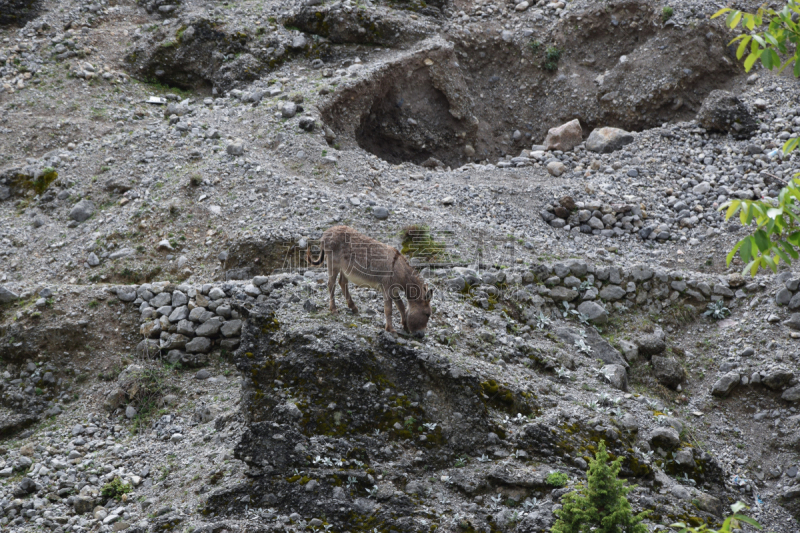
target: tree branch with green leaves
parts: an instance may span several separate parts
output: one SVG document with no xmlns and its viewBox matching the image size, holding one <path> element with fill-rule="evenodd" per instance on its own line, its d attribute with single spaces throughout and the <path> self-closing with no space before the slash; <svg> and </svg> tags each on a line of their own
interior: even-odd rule
<svg viewBox="0 0 800 533">
<path fill-rule="evenodd" d="M 730 200 L 719 207 L 725 211 L 726 222 L 738 213 L 741 224 L 749 228 L 755 222 L 755 230 L 736 244 L 726 258 L 729 267 L 737 252 L 745 265 L 743 272 L 754 276 L 761 268 L 769 268 L 775 273 L 781 260 L 788 264 L 800 257 L 800 203 L 800 180 L 797 173 L 785 188 L 781 190 L 776 200 Z M 716 18 L 727 14 L 725 22 L 729 28 L 735 29 L 740 26 L 746 31 L 733 39 L 730 44 L 739 43 L 736 52 L 737 59 L 741 60 L 747 54 L 743 65 L 748 73 L 758 60 L 768 70 L 777 69 L 778 74 L 793 65 L 791 70 L 795 77 L 800 77 L 800 0 L 788 0 L 785 6 L 780 10 L 763 7 L 756 13 L 748 13 L 728 8 L 721 9 L 711 17 Z M 787 140 L 782 149 L 785 156 L 800 146 L 800 137 L 794 137 Z"/>
</svg>

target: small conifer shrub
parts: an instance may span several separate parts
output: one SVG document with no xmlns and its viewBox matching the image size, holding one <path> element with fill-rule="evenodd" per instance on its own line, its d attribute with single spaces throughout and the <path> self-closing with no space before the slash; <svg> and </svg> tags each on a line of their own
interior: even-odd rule
<svg viewBox="0 0 800 533">
<path fill-rule="evenodd" d="M 627 486 L 626 482 L 618 478 L 622 457 L 618 458 L 609 464 L 605 443 L 601 442 L 595 457 L 590 463 L 586 485 L 564 496 L 562 509 L 555 511 L 558 519 L 551 529 L 551 533 L 647 533 L 647 527 L 641 522 L 649 512 L 649 510 L 634 516 L 626 496 L 636 486 Z"/>
</svg>

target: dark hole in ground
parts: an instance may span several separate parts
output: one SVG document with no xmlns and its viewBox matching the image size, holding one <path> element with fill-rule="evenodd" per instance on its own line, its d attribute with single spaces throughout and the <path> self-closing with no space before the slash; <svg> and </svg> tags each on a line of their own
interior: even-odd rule
<svg viewBox="0 0 800 533">
<path fill-rule="evenodd" d="M 444 93 L 433 85 L 426 69 L 418 69 L 410 76 L 404 77 L 401 83 L 389 85 L 384 93 L 374 99 L 372 106 L 362 117 L 356 133 L 356 142 L 364 149 L 394 164 L 409 161 L 419 165 L 433 157 L 448 165 L 457 165 L 461 161 L 452 151 L 452 142 L 466 131 L 463 124 L 449 113 L 450 104 Z"/>
<path fill-rule="evenodd" d="M 610 126 L 637 132 L 666 122 L 692 119 L 709 91 L 733 86 L 740 78 L 741 69 L 727 55 L 725 43 L 728 37 L 719 26 L 704 22 L 693 28 L 664 28 L 655 9 L 644 13 L 637 2 L 627 2 L 610 9 L 600 6 L 568 17 L 552 34 L 507 42 L 493 36 L 477 35 L 430 39 L 429 46 L 405 54 L 362 81 L 336 93 L 321 109 L 323 119 L 340 137 L 336 140 L 346 147 L 356 145 L 392 163 L 432 164 L 431 157 L 452 168 L 471 161 L 493 161 L 520 155 L 522 150 L 543 142 L 548 129 L 578 118 L 587 134 L 592 128 Z M 553 47 L 561 51 L 554 71 L 546 68 Z"/>
</svg>

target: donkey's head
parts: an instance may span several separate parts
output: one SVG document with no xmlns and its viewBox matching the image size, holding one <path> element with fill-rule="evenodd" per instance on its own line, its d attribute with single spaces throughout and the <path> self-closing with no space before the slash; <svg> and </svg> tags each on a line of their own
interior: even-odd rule
<svg viewBox="0 0 800 533">
<path fill-rule="evenodd" d="M 406 325 L 409 333 L 416 337 L 420 338 L 424 337 L 425 332 L 431 313 L 431 308 L 430 303 L 434 291 L 423 284 L 420 292 L 418 287 L 409 287 L 407 294 L 409 308 L 407 315 L 407 321 Z"/>
</svg>

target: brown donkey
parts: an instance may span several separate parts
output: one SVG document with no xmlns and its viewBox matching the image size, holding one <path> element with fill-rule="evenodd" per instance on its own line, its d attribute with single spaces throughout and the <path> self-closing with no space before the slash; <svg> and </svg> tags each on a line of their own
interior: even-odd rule
<svg viewBox="0 0 800 533">
<path fill-rule="evenodd" d="M 390 332 L 394 331 L 392 324 L 392 301 L 396 304 L 400 313 L 403 330 L 417 337 L 423 337 L 431 312 L 430 302 L 434 291 L 428 288 L 417 273 L 399 251 L 346 226 L 336 226 L 324 231 L 320 241 L 321 253 L 316 261 L 312 259 L 310 245 L 307 250 L 306 258 L 311 265 L 318 266 L 327 260 L 328 278 L 328 288 L 330 296 L 330 312 L 337 313 L 334 297 L 337 276 L 348 306 L 354 313 L 359 313 L 348 289 L 348 281 L 360 286 L 382 290 L 386 323 L 385 329 Z M 400 296 L 401 291 L 405 293 L 409 307 L 408 314 Z"/>
</svg>

